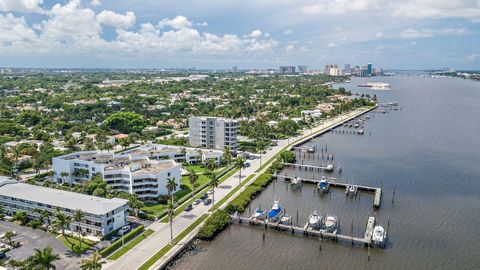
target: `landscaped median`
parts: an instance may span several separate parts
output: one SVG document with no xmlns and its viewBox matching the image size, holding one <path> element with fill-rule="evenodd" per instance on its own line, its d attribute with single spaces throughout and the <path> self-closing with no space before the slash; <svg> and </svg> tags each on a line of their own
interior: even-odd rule
<svg viewBox="0 0 480 270">
<path fill-rule="evenodd" d="M 177 236 L 174 238 L 173 243 L 169 243 L 155 254 L 141 266 L 136 270 L 147 270 L 152 266 L 169 251 L 176 245 L 174 244 L 179 242 L 190 233 L 200 224 L 208 217 L 208 214 L 204 214 L 188 227 Z"/>
<path fill-rule="evenodd" d="M 107 247 L 101 250 L 100 253 L 104 258 L 116 251 L 118 249 L 122 247 L 122 243 L 126 243 L 134 238 L 144 231 L 144 225 L 140 225 L 132 230 L 116 241 Z"/>
</svg>

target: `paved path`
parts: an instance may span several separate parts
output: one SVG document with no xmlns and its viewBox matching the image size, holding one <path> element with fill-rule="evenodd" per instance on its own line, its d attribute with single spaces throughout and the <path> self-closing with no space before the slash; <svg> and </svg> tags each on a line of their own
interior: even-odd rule
<svg viewBox="0 0 480 270">
<path fill-rule="evenodd" d="M 169 223 L 164 223 L 156 222 L 147 227 L 155 232 L 151 236 L 129 251 L 120 258 L 114 261 L 110 261 L 104 265 L 104 269 L 125 270 L 137 269 L 157 252 L 170 242 L 170 227 Z M 277 141 L 278 145 L 267 151 L 267 153 L 262 155 L 262 164 L 268 161 L 269 159 L 277 154 L 284 148 L 290 144 L 297 141 L 306 136 L 329 128 L 333 125 L 353 116 L 363 113 L 366 109 L 354 111 L 345 115 L 329 120 L 322 124 L 312 129 L 304 130 L 301 135 L 291 138 Z M 199 203 L 191 212 L 183 212 L 173 219 L 173 237 L 177 236 L 198 218 L 207 212 L 213 205 L 205 206 Z M 224 181 L 219 187 L 215 189 L 215 202 L 226 196 L 233 188 L 239 184 L 239 173 L 236 173 Z M 254 173 L 260 166 L 260 159 L 249 160 L 251 166 L 242 170 L 242 180 Z M 155 265 L 150 269 L 156 269 Z M 237 194 L 242 192 L 238 190 Z"/>
</svg>

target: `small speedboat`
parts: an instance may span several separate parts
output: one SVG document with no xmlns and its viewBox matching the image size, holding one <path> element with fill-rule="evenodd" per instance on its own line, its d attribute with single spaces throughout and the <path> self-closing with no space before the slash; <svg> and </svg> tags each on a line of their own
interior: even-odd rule
<svg viewBox="0 0 480 270">
<path fill-rule="evenodd" d="M 360 127 L 359 126 L 359 124 L 357 123 L 353 126 L 356 128 Z"/>
<path fill-rule="evenodd" d="M 315 149 L 312 147 L 308 147 L 307 150 L 307 152 L 311 153 L 315 152 Z"/>
<path fill-rule="evenodd" d="M 263 210 L 259 208 L 257 209 L 256 210 L 252 216 L 253 219 L 257 219 L 262 220 L 264 216 L 264 210 Z"/>
<path fill-rule="evenodd" d="M 317 211 L 312 211 L 309 217 L 308 224 L 309 227 L 313 229 L 318 229 L 320 226 L 321 221 L 321 217 L 322 216 L 318 215 Z"/>
<path fill-rule="evenodd" d="M 281 216 L 280 223 L 285 224 L 291 224 L 292 222 L 292 217 L 287 214 L 285 214 L 282 218 Z"/>
<path fill-rule="evenodd" d="M 268 213 L 268 219 L 271 221 L 275 221 L 279 219 L 282 211 L 282 209 L 281 205 L 280 205 L 278 200 L 274 200 L 274 202 L 271 209 Z"/>
<path fill-rule="evenodd" d="M 362 135 L 364 134 L 364 130 L 363 129 L 359 129 L 358 131 L 357 129 L 357 134 Z"/>
<path fill-rule="evenodd" d="M 330 188 L 330 185 L 328 181 L 327 181 L 325 177 L 322 177 L 322 181 L 321 179 L 319 183 L 318 182 L 318 187 L 319 191 L 323 192 L 324 193 L 328 193 Z"/>
<path fill-rule="evenodd" d="M 299 177 L 295 177 L 291 179 L 290 185 L 293 187 L 297 188 L 301 186 L 301 181 Z"/>
<path fill-rule="evenodd" d="M 366 117 L 365 115 L 366 119 L 370 119 L 370 115 L 366 115 Z"/>
<path fill-rule="evenodd" d="M 325 171 L 330 172 L 332 172 L 334 168 L 333 169 L 333 164 L 328 164 L 325 169 Z"/>
<path fill-rule="evenodd" d="M 357 191 L 357 186 L 355 185 L 348 185 L 346 188 L 345 194 L 346 193 L 348 195 L 356 195 Z"/>
<path fill-rule="evenodd" d="M 382 226 L 377 225 L 377 226 L 374 227 L 373 235 L 372 236 L 372 240 L 375 245 L 383 246 L 385 242 L 386 236 L 386 232 Z"/>
<path fill-rule="evenodd" d="M 338 222 L 336 217 L 332 216 L 327 216 L 324 221 L 323 225 L 324 225 L 326 231 L 329 232 L 335 232 L 337 228 L 337 222 Z"/>
</svg>

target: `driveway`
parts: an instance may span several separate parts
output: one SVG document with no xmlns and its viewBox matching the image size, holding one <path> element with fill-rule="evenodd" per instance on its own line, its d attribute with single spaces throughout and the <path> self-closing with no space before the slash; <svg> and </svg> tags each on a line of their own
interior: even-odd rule
<svg viewBox="0 0 480 270">
<path fill-rule="evenodd" d="M 20 247 L 7 252 L 7 260 L 12 259 L 22 260 L 26 259 L 33 254 L 35 249 L 42 249 L 48 246 L 52 247 L 55 254 L 59 254 L 61 256 L 61 260 L 56 263 L 58 269 L 79 269 L 80 265 L 81 257 L 73 253 L 73 252 L 63 245 L 61 241 L 50 234 L 38 229 L 35 230 L 29 227 L 21 226 L 11 222 L 4 221 L 0 221 L 0 234 L 9 231 L 15 231 L 17 235 L 11 239 L 14 241 L 22 243 Z"/>
</svg>

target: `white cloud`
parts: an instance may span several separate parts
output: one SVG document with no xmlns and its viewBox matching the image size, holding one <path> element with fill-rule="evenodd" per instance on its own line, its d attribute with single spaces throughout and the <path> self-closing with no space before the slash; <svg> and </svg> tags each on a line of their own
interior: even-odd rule
<svg viewBox="0 0 480 270">
<path fill-rule="evenodd" d="M 295 49 L 295 46 L 291 44 L 289 45 L 288 45 L 283 49 L 287 52 L 292 51 Z"/>
<path fill-rule="evenodd" d="M 283 34 L 284 33 L 286 35 L 290 35 L 294 33 L 294 30 L 289 28 L 289 29 L 284 30 Z"/>
<path fill-rule="evenodd" d="M 467 58 L 468 60 L 473 62 L 474 61 L 478 59 L 480 59 L 480 55 L 476 54 L 469 54 L 471 55 L 467 55 Z"/>
<path fill-rule="evenodd" d="M 90 4 L 93 6 L 100 6 L 102 4 L 100 0 L 91 0 Z"/>
<path fill-rule="evenodd" d="M 382 38 L 384 34 L 382 33 L 384 32 L 377 32 L 375 35 L 376 38 Z"/>
<path fill-rule="evenodd" d="M 34 13 L 42 13 L 44 12 L 42 8 L 40 7 L 43 3 L 43 0 L 0 0 L 0 11 L 7 12 L 13 12 Z"/>
<path fill-rule="evenodd" d="M 328 43 L 326 47 L 331 48 L 338 47 L 338 45 L 333 42 L 330 42 L 329 45 Z"/>
<path fill-rule="evenodd" d="M 124 15 L 116 13 L 112 11 L 106 10 L 101 11 L 96 17 L 97 20 L 100 24 L 112 26 L 116 28 L 127 28 L 132 27 L 135 23 L 136 17 L 134 13 L 129 11 Z"/>
<path fill-rule="evenodd" d="M 37 35 L 33 30 L 29 28 L 24 18 L 22 17 L 16 17 L 10 13 L 5 15 L 0 14 L 0 49 L 2 45 L 8 47 L 13 46 L 17 46 L 19 43 L 30 42 L 37 40 Z"/>
<path fill-rule="evenodd" d="M 253 30 L 248 36 L 252 38 L 257 38 L 261 37 L 262 33 L 262 31 L 257 29 L 258 30 Z"/>
<path fill-rule="evenodd" d="M 418 30 L 413 28 L 409 28 L 409 29 L 404 30 L 400 35 L 401 38 L 410 39 L 425 38 L 444 35 L 463 35 L 467 33 L 468 31 L 464 28 L 456 28 L 434 29 L 424 29 Z"/>
<path fill-rule="evenodd" d="M 163 20 L 159 22 L 159 27 L 162 28 L 168 26 L 172 28 L 173 29 L 177 30 L 185 28 L 189 28 L 192 27 L 192 22 L 187 19 L 186 17 L 182 16 L 177 16 L 173 19 L 163 19 Z"/>
</svg>

